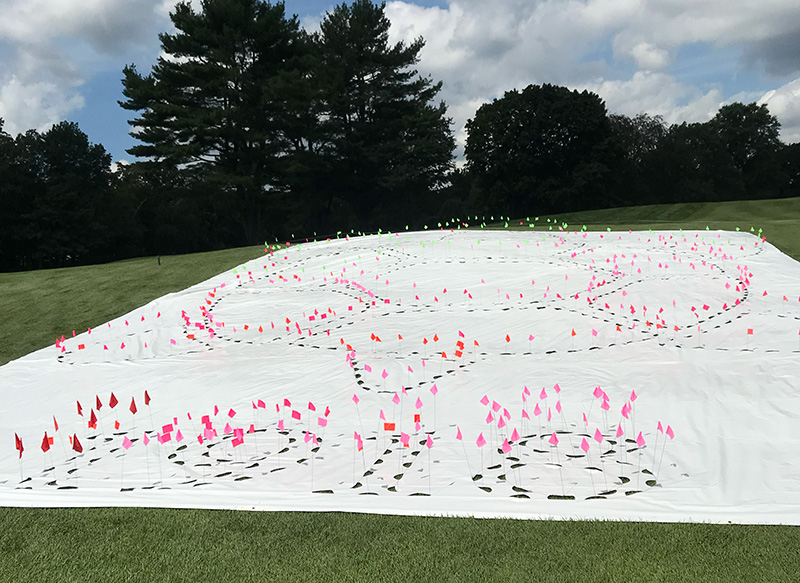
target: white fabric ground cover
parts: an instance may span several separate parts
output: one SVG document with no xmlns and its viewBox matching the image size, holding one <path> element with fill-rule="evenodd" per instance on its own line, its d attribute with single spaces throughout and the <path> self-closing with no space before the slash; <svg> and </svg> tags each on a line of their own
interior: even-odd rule
<svg viewBox="0 0 800 583">
<path fill-rule="evenodd" d="M 353 238 L 293 246 L 175 294 L 169 294 L 121 318 L 0 367 L 0 434 L 6 442 L 0 462 L 0 504 L 11 506 L 136 506 L 373 512 L 395 514 L 800 524 L 800 462 L 798 437 L 800 338 L 800 266 L 771 245 L 749 234 L 723 232 L 577 233 L 440 231 Z M 25 449 L 19 458 L 15 433 Z M 53 444 L 44 452 L 45 431 Z"/>
</svg>

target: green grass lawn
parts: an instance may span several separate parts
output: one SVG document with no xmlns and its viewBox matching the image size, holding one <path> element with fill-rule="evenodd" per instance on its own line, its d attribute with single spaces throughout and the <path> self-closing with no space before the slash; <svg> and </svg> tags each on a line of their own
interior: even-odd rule
<svg viewBox="0 0 800 583">
<path fill-rule="evenodd" d="M 800 568 L 800 527 L 606 522 L 563 522 L 379 516 L 336 513 L 290 513 L 139 509 L 0 509 L 0 582 L 10 581 L 414 581 L 670 581 L 797 581 Z M 100 324 L 170 292 L 180 290 L 263 254 L 263 248 L 255 247 L 192 255 L 163 257 L 161 267 L 153 257 L 96 266 L 0 275 L 0 364 L 52 343 L 57 336 Z M 571 228 L 660 229 L 762 229 L 768 240 L 798 260 L 800 256 L 800 199 L 770 201 L 637 207 L 557 216 Z"/>
</svg>

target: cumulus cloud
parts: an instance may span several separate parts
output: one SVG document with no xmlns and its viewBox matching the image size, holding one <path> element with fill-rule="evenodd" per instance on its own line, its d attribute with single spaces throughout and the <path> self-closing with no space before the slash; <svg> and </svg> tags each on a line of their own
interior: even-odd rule
<svg viewBox="0 0 800 583">
<path fill-rule="evenodd" d="M 758 100 L 758 104 L 766 104 L 771 114 L 777 117 L 781 123 L 781 138 L 786 143 L 793 143 L 800 142 L 800 77 L 774 90 L 768 91 Z"/>
<path fill-rule="evenodd" d="M 465 143 L 464 125 L 480 104 L 501 96 L 506 90 L 544 82 L 594 90 L 606 100 L 609 111 L 633 115 L 642 112 L 662 115 L 669 123 L 703 121 L 713 116 L 721 105 L 730 100 L 719 83 L 691 84 L 670 73 L 683 47 L 703 42 L 717 48 L 741 47 L 746 55 L 736 67 L 746 67 L 757 62 L 768 68 L 786 70 L 797 67 L 796 51 L 782 42 L 800 27 L 800 16 L 794 0 L 768 0 L 758 5 L 741 0 L 549 0 L 534 2 L 523 0 L 451 0 L 447 8 L 421 7 L 411 2 L 397 1 L 387 3 L 387 14 L 392 22 L 391 41 L 410 40 L 423 35 L 427 43 L 421 54 L 420 70 L 444 82 L 442 95 L 453 118 L 459 147 Z M 786 103 L 796 103 L 798 97 L 784 89 Z M 790 106 L 781 106 L 779 118 L 792 114 Z"/>
<path fill-rule="evenodd" d="M 97 73 L 109 70 L 119 71 L 125 63 L 152 48 L 158 29 L 165 25 L 156 0 L 127 0 L 124 5 L 108 0 L 7 0 L 3 7 L 3 17 L 0 21 L 0 49 L 4 57 L 0 62 L 0 114 L 6 121 L 6 130 L 14 134 L 31 128 L 43 130 L 84 106 L 81 88 L 87 79 Z"/>
</svg>

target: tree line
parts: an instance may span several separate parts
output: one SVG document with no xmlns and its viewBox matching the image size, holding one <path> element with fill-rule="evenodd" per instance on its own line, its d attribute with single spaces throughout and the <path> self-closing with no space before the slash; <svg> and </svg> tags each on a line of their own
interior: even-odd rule
<svg viewBox="0 0 800 583">
<path fill-rule="evenodd" d="M 445 103 L 437 99 L 441 84 L 415 70 L 424 41 L 390 44 L 384 5 L 365 0 L 337 6 L 324 16 L 318 32 L 306 32 L 282 5 L 256 0 L 204 0 L 199 11 L 182 2 L 170 13 L 175 32 L 159 34 L 163 54 L 146 76 L 132 64 L 123 69 L 123 108 L 132 112 L 131 133 L 139 143 L 128 151 L 137 161 L 111 172 L 111 159 L 101 144 L 92 144 L 75 123 L 63 122 L 42 133 L 32 130 L 14 138 L 0 131 L 0 270 L 6 271 L 101 262 L 135 256 L 188 252 L 282 240 L 334 236 L 339 232 L 416 228 L 442 220 L 497 214 L 522 216 L 637 204 L 800 196 L 800 150 L 778 140 L 779 124 L 763 105 L 734 103 L 725 106 L 707 123 L 667 125 L 659 116 L 609 114 L 600 96 L 551 85 L 530 85 L 481 106 L 468 123 L 463 167 L 455 169 L 455 142 Z"/>
</svg>

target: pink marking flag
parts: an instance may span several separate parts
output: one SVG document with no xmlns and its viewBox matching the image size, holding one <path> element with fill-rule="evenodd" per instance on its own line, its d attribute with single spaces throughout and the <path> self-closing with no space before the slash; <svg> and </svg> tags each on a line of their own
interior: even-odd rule
<svg viewBox="0 0 800 583">
<path fill-rule="evenodd" d="M 515 428 L 512 433 L 511 440 L 514 441 L 518 441 L 520 438 L 517 428 Z"/>
<path fill-rule="evenodd" d="M 674 437 L 674 433 L 670 425 L 668 425 L 666 431 L 667 436 L 671 439 L 675 438 Z"/>
<path fill-rule="evenodd" d="M 597 441 L 599 445 L 600 444 L 602 443 L 603 439 L 604 439 L 602 434 L 597 427 L 594 436 L 595 441 Z"/>
<path fill-rule="evenodd" d="M 147 434 L 146 431 L 143 435 L 143 442 L 145 446 L 149 444 L 150 443 L 150 439 Z"/>
<path fill-rule="evenodd" d="M 556 383 L 553 387 L 557 394 L 560 393 L 561 389 L 558 383 Z"/>
<path fill-rule="evenodd" d="M 327 426 L 327 419 L 324 417 L 319 417 L 318 420 L 318 426 L 323 427 Z"/>
<path fill-rule="evenodd" d="M 296 420 L 300 420 L 301 418 L 301 414 L 300 412 L 296 410 L 292 410 L 292 418 Z"/>
<path fill-rule="evenodd" d="M 420 397 L 419 399 L 419 396 L 416 402 L 416 409 L 418 409 L 422 408 L 423 404 Z"/>
<path fill-rule="evenodd" d="M 547 394 L 545 389 L 544 387 L 540 393 L 539 399 L 545 399 L 547 398 Z"/>
<path fill-rule="evenodd" d="M 364 366 L 364 370 L 367 372 L 372 372 L 372 369 L 370 365 L 366 364 Z"/>
<path fill-rule="evenodd" d="M 438 388 L 436 384 L 434 382 L 434 385 L 430 388 L 430 392 L 435 396 L 438 392 Z"/>
<path fill-rule="evenodd" d="M 392 399 L 392 402 L 396 405 L 400 403 L 400 398 L 397 392 L 396 391 Z"/>
<path fill-rule="evenodd" d="M 585 437 L 583 437 L 582 440 L 581 445 L 581 449 L 586 453 L 588 453 L 589 448 L 589 444 Z"/>
<path fill-rule="evenodd" d="M 488 397 L 485 394 L 482 399 L 480 401 L 481 404 L 485 406 L 488 405 L 489 401 Z"/>
<path fill-rule="evenodd" d="M 596 398 L 601 398 L 603 394 L 603 393 L 602 389 L 598 386 L 594 388 L 593 395 Z"/>
<path fill-rule="evenodd" d="M 548 442 L 552 445 L 557 446 L 559 442 L 555 432 L 553 432 L 551 436 L 548 440 Z"/>
<path fill-rule="evenodd" d="M 388 376 L 388 374 L 386 370 L 384 369 L 381 374 L 382 378 L 385 380 Z"/>
<path fill-rule="evenodd" d="M 560 401 L 561 400 L 557 401 L 556 407 L 555 407 L 558 413 L 561 413 L 562 409 L 562 407 Z"/>
<path fill-rule="evenodd" d="M 457 432 L 456 439 L 459 440 L 463 440 L 462 431 L 461 433 L 460 427 L 457 426 Z"/>
<path fill-rule="evenodd" d="M 639 433 L 636 439 L 637 446 L 642 447 L 645 445 L 645 440 L 643 437 L 642 432 L 639 432 Z"/>
<path fill-rule="evenodd" d="M 494 401 L 492 403 L 492 409 L 494 412 L 498 412 L 501 408 L 501 406 L 498 402 Z"/>
<path fill-rule="evenodd" d="M 433 442 L 430 434 L 427 435 L 426 444 L 425 444 L 428 449 L 432 448 Z"/>
<path fill-rule="evenodd" d="M 522 418 L 529 419 L 530 419 L 529 415 L 527 411 L 528 410 L 523 409 L 522 412 Z"/>
<path fill-rule="evenodd" d="M 181 429 L 179 429 L 176 434 L 176 441 L 179 442 L 183 440 L 183 436 L 180 430 Z"/>
<path fill-rule="evenodd" d="M 537 403 L 534 410 L 534 414 L 535 416 L 539 416 L 542 412 L 538 403 Z"/>
<path fill-rule="evenodd" d="M 618 438 L 623 435 L 624 432 L 622 428 L 622 424 L 618 425 L 616 432 L 616 437 Z"/>
<path fill-rule="evenodd" d="M 664 432 L 662 424 L 660 421 L 658 421 L 657 430 L 663 434 Z"/>
<path fill-rule="evenodd" d="M 636 395 L 635 390 L 632 390 L 630 397 L 630 401 L 633 402 L 638 398 L 637 393 Z"/>
<path fill-rule="evenodd" d="M 133 442 L 126 436 L 125 436 L 122 443 L 123 447 L 127 450 L 133 445 Z"/>
<path fill-rule="evenodd" d="M 487 442 L 486 441 L 482 433 L 480 433 L 477 439 L 476 443 L 477 447 L 481 448 L 481 447 L 485 446 Z"/>
<path fill-rule="evenodd" d="M 360 400 L 356 394 L 354 394 L 352 398 L 352 401 L 354 402 L 357 406 Z"/>
<path fill-rule="evenodd" d="M 498 428 L 502 428 L 506 426 L 505 418 L 501 416 L 499 418 L 498 424 Z"/>
<path fill-rule="evenodd" d="M 404 447 L 409 447 L 410 435 L 403 432 L 401 432 L 400 440 Z"/>
<path fill-rule="evenodd" d="M 232 409 L 229 409 L 228 415 L 231 419 L 232 418 L 237 414 L 236 411 L 231 408 Z"/>
<path fill-rule="evenodd" d="M 601 408 L 604 410 L 608 411 L 610 408 L 609 401 L 604 399 L 601 405 Z"/>
<path fill-rule="evenodd" d="M 488 424 L 494 421 L 494 417 L 491 412 L 489 412 L 486 419 L 486 423 Z"/>
<path fill-rule="evenodd" d="M 505 439 L 502 445 L 502 451 L 506 454 L 510 453 L 512 449 L 512 448 L 508 440 L 509 439 Z"/>
</svg>

